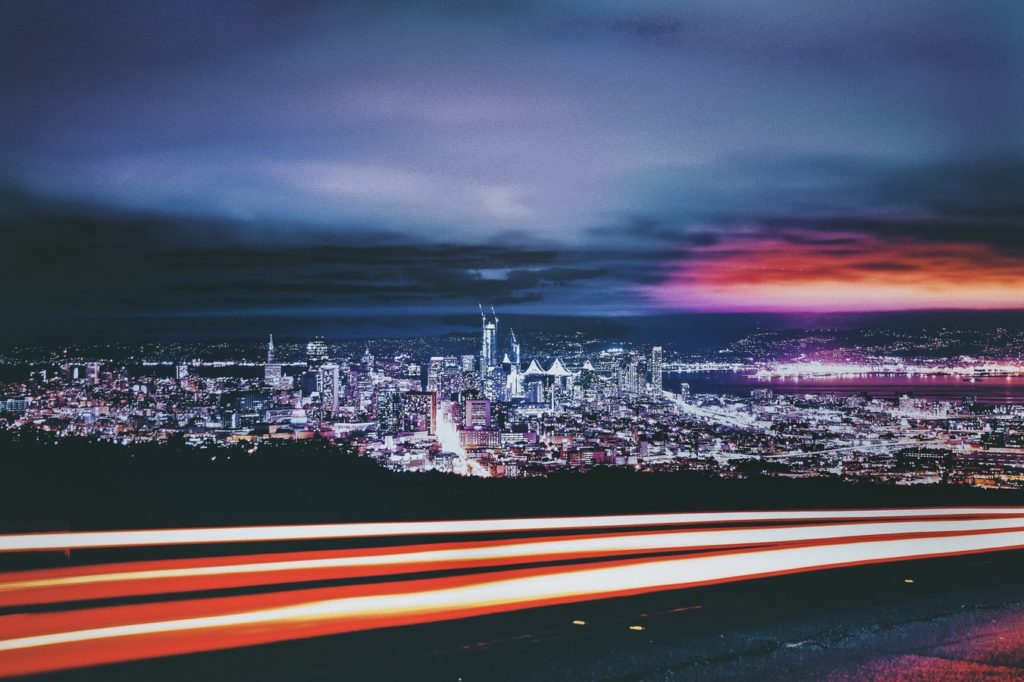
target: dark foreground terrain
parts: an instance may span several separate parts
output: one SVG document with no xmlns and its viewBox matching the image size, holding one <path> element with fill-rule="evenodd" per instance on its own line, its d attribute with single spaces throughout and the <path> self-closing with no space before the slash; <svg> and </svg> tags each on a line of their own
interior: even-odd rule
<svg viewBox="0 0 1024 682">
<path fill-rule="evenodd" d="M 251 454 L 245 447 L 197 449 L 178 441 L 124 446 L 81 439 L 58 440 L 47 434 L 0 431 L 0 532 L 109 529 L 515 517 L 737 510 L 1024 505 L 1024 490 L 990 490 L 950 484 L 903 486 L 848 482 L 828 476 L 810 479 L 780 478 L 753 461 L 743 478 L 722 478 L 700 471 L 648 472 L 619 468 L 598 468 L 585 472 L 560 472 L 544 478 L 482 479 L 435 473 L 397 473 L 383 469 L 368 458 L 357 456 L 349 445 L 317 441 L 263 445 Z"/>
</svg>

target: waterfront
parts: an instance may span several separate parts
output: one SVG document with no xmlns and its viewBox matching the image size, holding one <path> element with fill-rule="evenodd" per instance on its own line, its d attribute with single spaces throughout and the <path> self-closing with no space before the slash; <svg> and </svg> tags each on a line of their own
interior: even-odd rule
<svg viewBox="0 0 1024 682">
<path fill-rule="evenodd" d="M 752 373 L 723 371 L 693 373 L 670 372 L 665 374 L 664 388 L 677 393 L 681 383 L 688 383 L 691 393 L 720 394 L 747 396 L 752 389 L 766 388 L 780 394 L 791 395 L 820 395 L 853 396 L 865 394 L 877 398 L 895 399 L 902 395 L 933 401 L 959 401 L 968 395 L 980 402 L 992 404 L 1024 404 L 1024 376 L 995 376 L 973 381 L 965 381 L 963 377 L 954 375 L 931 375 L 877 374 L 823 378 L 803 377 L 756 377 Z"/>
</svg>

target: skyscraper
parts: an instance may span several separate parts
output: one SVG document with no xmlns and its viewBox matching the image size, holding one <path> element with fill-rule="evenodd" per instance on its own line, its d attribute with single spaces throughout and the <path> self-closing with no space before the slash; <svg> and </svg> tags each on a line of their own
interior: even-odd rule
<svg viewBox="0 0 1024 682">
<path fill-rule="evenodd" d="M 634 394 L 638 392 L 638 370 L 639 364 L 636 358 L 632 355 L 625 361 L 620 378 L 620 392 L 624 394 Z"/>
<path fill-rule="evenodd" d="M 482 333 L 481 356 L 480 360 L 481 366 L 481 376 L 486 375 L 489 370 L 497 365 L 496 349 L 498 318 L 492 306 L 491 307 L 493 320 L 488 319 L 481 305 L 480 310 L 482 321 Z"/>
<path fill-rule="evenodd" d="M 307 369 L 314 370 L 324 364 L 328 361 L 328 353 L 326 343 L 322 337 L 317 337 L 307 343 L 306 351 L 307 363 Z"/>
<path fill-rule="evenodd" d="M 653 346 L 651 356 L 651 365 L 650 369 L 651 379 L 651 385 L 653 393 L 660 393 L 663 388 L 663 378 L 662 374 L 663 358 L 663 350 L 661 346 Z"/>
<path fill-rule="evenodd" d="M 520 345 L 513 330 L 510 327 L 511 347 L 511 355 L 510 360 L 517 370 L 521 367 Z"/>
<path fill-rule="evenodd" d="M 438 393 L 445 390 L 445 386 L 443 377 L 444 369 L 444 357 L 440 356 L 432 356 L 428 363 L 426 387 L 426 391 Z"/>
<path fill-rule="evenodd" d="M 437 410 L 437 395 L 433 392 L 418 392 L 412 391 L 402 395 L 402 412 L 403 430 L 415 432 L 425 431 L 432 435 L 436 432 Z"/>
<path fill-rule="evenodd" d="M 402 413 L 401 405 L 402 395 L 392 386 L 385 386 L 376 395 L 376 413 L 379 432 L 383 434 L 395 434 L 400 430 Z"/>
<path fill-rule="evenodd" d="M 482 428 L 490 428 L 491 424 L 491 401 L 484 399 L 470 399 L 465 401 L 464 416 L 464 428 L 471 429 L 475 427 Z"/>
<path fill-rule="evenodd" d="M 264 379 L 265 383 L 272 388 L 278 388 L 281 382 L 282 366 L 277 362 L 272 333 L 270 335 L 267 350 L 267 359 L 265 364 Z"/>
<path fill-rule="evenodd" d="M 333 417 L 337 414 L 339 405 L 339 394 L 340 390 L 339 377 L 339 365 L 328 363 L 319 366 L 317 370 L 317 387 L 320 398 L 323 415 Z"/>
</svg>

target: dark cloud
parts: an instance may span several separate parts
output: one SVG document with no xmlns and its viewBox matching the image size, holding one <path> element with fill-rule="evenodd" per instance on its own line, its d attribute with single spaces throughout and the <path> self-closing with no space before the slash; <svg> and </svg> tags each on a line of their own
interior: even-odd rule
<svg viewBox="0 0 1024 682">
<path fill-rule="evenodd" d="M 603 225 L 591 229 L 595 238 L 654 244 L 659 249 L 707 245 L 768 236 L 796 244 L 815 244 L 823 247 L 858 243 L 862 234 L 897 241 L 982 243 L 1015 250 L 1024 246 L 1024 159 L 1011 158 L 902 164 L 845 157 L 794 157 L 769 159 L 739 159 L 678 177 L 658 190 L 668 199 L 657 204 L 659 213 L 629 218 L 616 225 Z M 703 202 L 689 201 L 700 190 Z"/>
<path fill-rule="evenodd" d="M 327 234 L 314 230 L 256 230 L 266 238 L 254 241 L 247 234 L 254 227 L 219 221 L 125 213 L 78 204 L 49 205 L 9 190 L 1 233 L 4 241 L 3 268 L 10 281 L 24 284 L 26 295 L 9 298 L 4 312 L 15 316 L 42 310 L 54 315 L 163 314 L 207 312 L 226 307 L 257 312 L 279 311 L 372 309 L 390 305 L 417 306 L 432 309 L 472 308 L 479 300 L 498 305 L 536 304 L 545 309 L 562 301 L 584 301 L 590 308 L 601 308 L 586 301 L 590 285 L 598 284 L 612 295 L 629 279 L 628 270 L 612 267 L 613 254 L 576 253 L 560 250 L 488 244 L 473 245 L 431 242 L 349 230 Z"/>
</svg>

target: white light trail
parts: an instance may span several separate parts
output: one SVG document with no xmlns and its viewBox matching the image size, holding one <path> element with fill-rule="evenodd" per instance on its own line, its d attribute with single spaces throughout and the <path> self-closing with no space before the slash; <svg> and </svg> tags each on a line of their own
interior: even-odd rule
<svg viewBox="0 0 1024 682">
<path fill-rule="evenodd" d="M 564 558 L 661 551 L 679 551 L 868 537 L 1024 529 L 1024 518 L 1011 518 L 953 521 L 917 521 L 753 528 L 646 533 L 550 540 L 512 541 L 508 543 L 385 554 L 370 550 L 364 554 L 312 559 L 246 562 L 243 555 L 235 564 L 201 565 L 149 570 L 117 571 L 115 565 L 85 567 L 82 574 L 47 576 L 48 570 L 38 571 L 41 577 L 0 582 L 0 603 L 4 603 L 3 594 L 16 591 L 107 583 L 159 580 L 349 568 L 391 566 L 400 571 L 403 565 L 421 564 L 444 569 L 446 564 L 503 560 L 510 562 L 538 559 Z"/>
<path fill-rule="evenodd" d="M 982 516 L 1024 516 L 1024 507 L 941 507 L 943 508 L 714 512 L 605 516 L 555 517 L 445 521 L 389 522 L 275 526 L 227 527 L 123 531 L 101 531 L 34 533 L 0 535 L 0 552 L 57 551 L 72 549 L 250 542 L 324 540 L 376 537 L 563 530 L 611 529 L 633 527 L 722 523 L 750 523 L 819 520 L 860 520 L 890 518 Z"/>
</svg>

